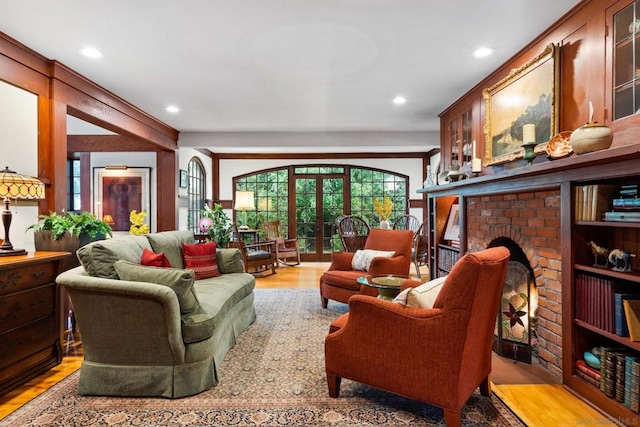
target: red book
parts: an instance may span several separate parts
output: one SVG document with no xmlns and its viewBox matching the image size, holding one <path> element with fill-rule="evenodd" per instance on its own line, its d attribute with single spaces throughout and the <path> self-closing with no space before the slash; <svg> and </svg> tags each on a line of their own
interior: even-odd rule
<svg viewBox="0 0 640 427">
<path fill-rule="evenodd" d="M 576 369 L 597 380 L 600 380 L 601 376 L 601 375 L 600 371 L 589 366 L 584 360 L 580 359 L 575 361 L 575 365 L 576 363 Z"/>
</svg>

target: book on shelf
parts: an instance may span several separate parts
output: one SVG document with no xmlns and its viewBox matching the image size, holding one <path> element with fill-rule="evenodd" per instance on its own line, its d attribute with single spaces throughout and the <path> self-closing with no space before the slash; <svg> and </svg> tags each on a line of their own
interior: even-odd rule
<svg viewBox="0 0 640 427">
<path fill-rule="evenodd" d="M 627 299 L 623 301 L 623 305 L 629 331 L 630 341 L 640 341 L 640 300 Z"/>
<path fill-rule="evenodd" d="M 615 388 L 616 366 L 616 354 L 625 350 L 622 348 L 617 348 L 604 346 L 600 348 L 601 352 L 601 366 L 600 373 L 601 371 L 600 389 L 606 396 L 614 398 L 615 396 Z"/>
<path fill-rule="evenodd" d="M 629 209 L 633 210 L 635 209 L 640 210 L 640 198 L 636 197 L 631 198 L 621 198 L 613 199 L 613 210 L 620 209 Z"/>
<path fill-rule="evenodd" d="M 593 368 L 587 364 L 584 360 L 578 359 L 575 363 L 577 371 L 581 371 L 586 375 L 599 382 L 601 378 L 601 373 L 599 369 Z"/>
<path fill-rule="evenodd" d="M 604 221 L 631 222 L 640 222 L 640 212 L 620 211 L 622 212 L 616 211 L 609 211 L 604 213 Z"/>
<path fill-rule="evenodd" d="M 576 371 L 576 375 L 580 377 L 587 382 L 592 385 L 598 388 L 599 388 L 600 384 L 600 381 L 595 379 L 591 377 L 587 374 L 581 371 Z"/>
<path fill-rule="evenodd" d="M 575 318 L 590 324 L 603 330 L 611 333 L 615 333 L 615 318 L 614 297 L 613 280 L 581 273 L 576 273 L 574 280 L 575 282 Z"/>
<path fill-rule="evenodd" d="M 627 320 L 623 305 L 623 300 L 640 300 L 640 294 L 614 293 L 615 309 L 614 307 L 615 315 L 615 334 L 622 337 L 629 337 L 629 332 Z"/>
<path fill-rule="evenodd" d="M 628 355 L 625 356 L 624 381 L 624 397 L 623 404 L 627 407 L 635 412 L 638 412 L 638 408 L 640 387 L 640 360 L 637 356 Z"/>
<path fill-rule="evenodd" d="M 612 197 L 615 191 L 616 186 L 608 184 L 595 184 L 591 185 L 575 186 L 575 220 L 580 221 L 601 221 L 604 213 L 610 208 Z"/>
</svg>

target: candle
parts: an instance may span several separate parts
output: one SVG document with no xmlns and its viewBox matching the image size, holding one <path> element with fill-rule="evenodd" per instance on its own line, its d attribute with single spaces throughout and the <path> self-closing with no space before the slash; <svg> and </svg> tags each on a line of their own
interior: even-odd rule
<svg viewBox="0 0 640 427">
<path fill-rule="evenodd" d="M 481 160 L 480 158 L 473 158 L 472 161 L 472 173 L 480 173 L 482 169 L 482 165 Z"/>
<path fill-rule="evenodd" d="M 589 101 L 589 111 L 588 122 L 591 123 L 593 122 L 593 106 L 591 101 Z"/>
<path fill-rule="evenodd" d="M 535 131 L 535 124 L 525 124 L 523 127 L 523 143 L 534 143 L 536 142 Z"/>
<path fill-rule="evenodd" d="M 474 139 L 472 143 L 472 147 L 473 157 L 471 158 L 475 159 L 477 157 L 476 150 L 476 142 Z"/>
</svg>

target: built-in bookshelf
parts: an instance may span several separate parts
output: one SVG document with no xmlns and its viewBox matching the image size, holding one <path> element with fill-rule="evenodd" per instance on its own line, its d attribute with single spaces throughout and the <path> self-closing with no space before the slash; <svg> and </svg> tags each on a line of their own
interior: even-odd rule
<svg viewBox="0 0 640 427">
<path fill-rule="evenodd" d="M 634 207 L 639 179 L 635 176 L 625 178 L 579 183 L 574 183 L 572 205 L 573 225 L 572 229 L 573 265 L 573 335 L 574 351 L 572 388 L 579 388 L 580 393 L 606 407 L 608 413 L 615 413 L 623 419 L 634 419 L 639 412 L 640 378 L 640 330 L 633 341 L 630 336 L 629 324 L 625 309 L 631 310 L 629 301 L 640 300 L 640 275 L 638 271 L 636 258 L 640 244 L 640 219 L 634 220 L 624 216 L 640 211 L 640 206 Z"/>
</svg>

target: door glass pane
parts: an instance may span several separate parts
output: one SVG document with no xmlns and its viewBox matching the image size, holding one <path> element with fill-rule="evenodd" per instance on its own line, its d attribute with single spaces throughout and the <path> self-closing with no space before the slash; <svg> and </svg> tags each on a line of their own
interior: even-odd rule
<svg viewBox="0 0 640 427">
<path fill-rule="evenodd" d="M 296 234 L 298 239 L 299 249 L 301 253 L 316 253 L 316 178 L 298 178 L 295 180 L 296 186 L 296 221 L 297 225 Z"/>
<path fill-rule="evenodd" d="M 343 213 L 344 199 L 344 194 L 343 190 L 344 178 L 323 178 L 323 185 L 322 225 L 323 233 L 323 253 L 326 254 L 333 252 L 341 251 L 342 247 L 335 223 L 336 218 Z"/>
</svg>

